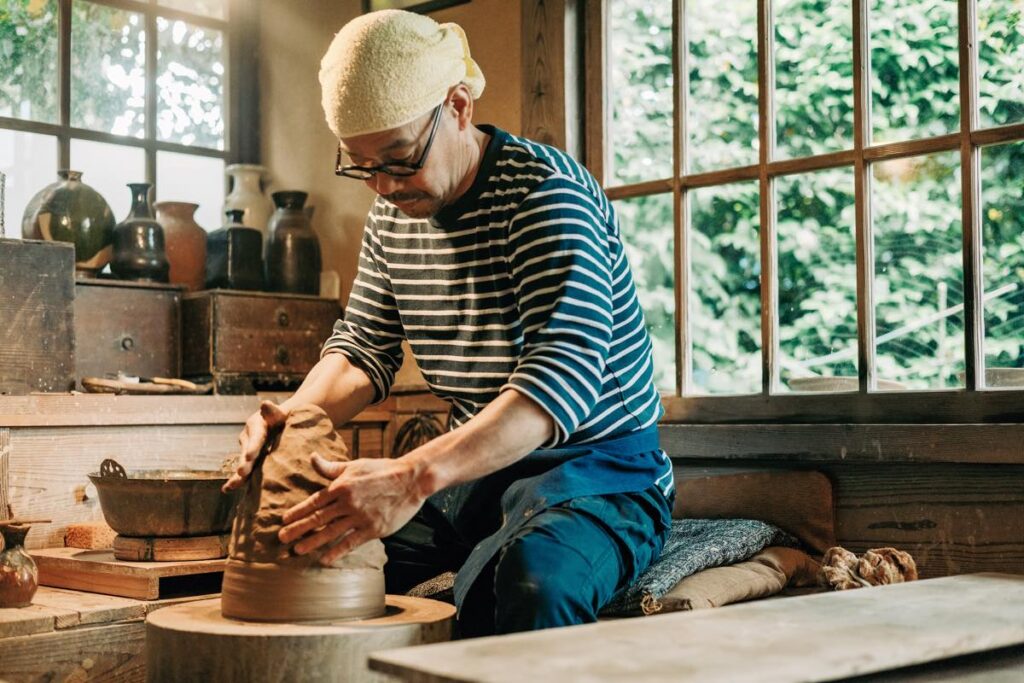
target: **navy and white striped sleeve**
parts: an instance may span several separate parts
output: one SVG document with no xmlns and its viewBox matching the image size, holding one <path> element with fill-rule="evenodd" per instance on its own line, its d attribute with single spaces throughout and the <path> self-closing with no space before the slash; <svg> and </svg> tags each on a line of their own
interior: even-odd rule
<svg viewBox="0 0 1024 683">
<path fill-rule="evenodd" d="M 583 186 L 564 176 L 555 176 L 538 185 L 523 201 L 509 225 L 508 250 L 516 297 L 523 327 L 524 347 L 517 366 L 502 390 L 513 388 L 529 396 L 551 415 L 557 429 L 547 448 L 565 441 L 593 410 L 598 401 L 611 340 L 613 318 L 611 260 L 607 231 L 600 211 Z"/>
<path fill-rule="evenodd" d="M 371 213 L 365 225 L 357 273 L 343 319 L 336 322 L 332 336 L 325 342 L 320 357 L 330 353 L 342 353 L 354 364 L 366 373 L 373 385 L 375 392 L 373 403 L 379 403 L 388 397 L 396 372 L 401 366 L 404 354 L 401 344 L 405 337 L 390 282 L 384 269 L 380 268 L 377 239 L 374 233 L 373 218 Z"/>
</svg>

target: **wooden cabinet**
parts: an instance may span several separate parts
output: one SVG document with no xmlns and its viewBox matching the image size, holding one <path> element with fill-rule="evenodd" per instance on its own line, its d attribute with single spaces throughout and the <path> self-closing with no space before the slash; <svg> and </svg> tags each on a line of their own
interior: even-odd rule
<svg viewBox="0 0 1024 683">
<path fill-rule="evenodd" d="M 140 377 L 179 377 L 181 370 L 180 348 L 182 287 L 170 285 L 103 280 L 78 280 L 75 285 L 75 328 L 77 343 L 77 377 L 101 377 L 119 372 Z"/>
<path fill-rule="evenodd" d="M 0 239 L 0 394 L 22 395 L 34 392 L 59 392 L 73 389 L 75 373 L 75 337 L 73 325 L 74 275 L 74 247 L 70 244 L 29 240 Z"/>
<path fill-rule="evenodd" d="M 290 389 L 296 387 L 319 359 L 321 346 L 331 334 L 342 310 L 336 300 L 311 296 L 257 293 L 226 290 L 212 290 L 184 296 L 183 305 L 183 371 L 185 377 L 202 380 L 213 379 L 216 393 L 231 394 L 246 394 L 262 389 Z"/>
</svg>

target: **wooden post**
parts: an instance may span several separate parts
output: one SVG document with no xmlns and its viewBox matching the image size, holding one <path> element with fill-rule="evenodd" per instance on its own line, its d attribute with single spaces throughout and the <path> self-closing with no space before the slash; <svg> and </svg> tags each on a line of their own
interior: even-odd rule
<svg viewBox="0 0 1024 683">
<path fill-rule="evenodd" d="M 522 132 L 525 137 L 563 149 L 578 160 L 583 158 L 583 141 L 582 112 L 583 88 L 580 31 L 581 14 L 578 0 L 523 0 L 522 6 L 523 108 Z"/>
</svg>

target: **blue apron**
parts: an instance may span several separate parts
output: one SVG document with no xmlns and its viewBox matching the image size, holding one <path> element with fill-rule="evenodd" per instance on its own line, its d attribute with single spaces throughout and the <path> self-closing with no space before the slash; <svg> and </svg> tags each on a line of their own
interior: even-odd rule
<svg viewBox="0 0 1024 683">
<path fill-rule="evenodd" d="M 463 537 L 481 537 L 482 531 L 497 528 L 476 545 L 457 574 L 454 590 L 456 604 L 460 609 L 467 592 L 483 569 L 535 514 L 576 497 L 638 492 L 652 488 L 659 478 L 668 479 L 663 488 L 667 499 L 671 492 L 671 478 L 665 476 L 667 458 L 660 449 L 657 426 L 646 430 L 598 442 L 534 451 L 509 467 L 475 481 L 446 489 L 432 496 L 429 501 Z"/>
</svg>

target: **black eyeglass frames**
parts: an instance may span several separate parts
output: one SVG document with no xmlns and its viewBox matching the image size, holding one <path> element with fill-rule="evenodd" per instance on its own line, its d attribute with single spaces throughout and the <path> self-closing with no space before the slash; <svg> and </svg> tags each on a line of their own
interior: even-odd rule
<svg viewBox="0 0 1024 683">
<path fill-rule="evenodd" d="M 372 178 L 378 173 L 383 173 L 396 177 L 408 177 L 416 174 L 424 165 L 434 140 L 443 109 L 447 103 L 447 99 L 436 107 L 434 111 L 427 140 L 419 159 L 414 162 L 390 162 L 376 166 L 342 165 L 343 154 L 340 144 L 337 153 L 335 174 L 339 176 L 361 180 L 366 180 Z"/>
</svg>

